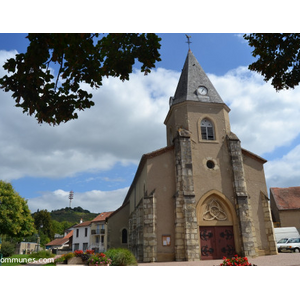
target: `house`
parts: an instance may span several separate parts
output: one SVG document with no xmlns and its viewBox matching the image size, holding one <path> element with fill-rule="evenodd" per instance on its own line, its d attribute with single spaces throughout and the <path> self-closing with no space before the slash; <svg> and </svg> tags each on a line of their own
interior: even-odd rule
<svg viewBox="0 0 300 300">
<path fill-rule="evenodd" d="M 280 188 L 274 187 L 270 189 L 270 199 L 272 215 L 273 221 L 277 227 L 296 227 L 300 232 L 300 187 L 296 187 Z"/>
<path fill-rule="evenodd" d="M 64 251 L 68 251 L 69 249 L 71 252 L 72 246 L 73 234 L 73 230 L 71 230 L 62 238 L 54 239 L 54 240 L 50 242 L 45 245 L 46 250 L 50 250 L 50 249 L 54 252 L 58 254 L 58 250 Z"/>
<path fill-rule="evenodd" d="M 226 105 L 195 57 L 189 49 L 174 96 L 169 99 L 169 110 L 164 122 L 166 126 L 166 147 L 143 155 L 129 190 L 120 208 L 107 218 L 108 232 L 108 247 L 128 247 L 140 262 L 169 261 L 189 261 L 211 259 L 217 259 L 237 253 L 246 256 L 277 254 L 270 208 L 268 202 L 266 182 L 264 172 L 265 159 L 241 147 L 241 141 L 231 130 L 229 116 L 230 108 Z"/>
<path fill-rule="evenodd" d="M 96 253 L 103 252 L 107 249 L 107 226 L 105 221 L 107 217 L 108 217 L 113 213 L 111 212 L 103 212 L 91 221 L 91 229 L 90 240 L 89 249 L 93 249 Z"/>
<path fill-rule="evenodd" d="M 91 221 L 81 222 L 73 227 L 74 232 L 73 237 L 73 244 L 72 251 L 78 250 L 82 250 L 84 251 L 88 249 L 92 249 L 96 252 L 104 252 L 107 248 L 107 231 L 106 218 L 110 216 L 113 212 L 102 212 Z"/>
<path fill-rule="evenodd" d="M 20 242 L 16 245 L 15 254 L 25 254 L 25 253 L 29 254 L 33 252 L 36 252 L 38 248 L 38 244 L 34 242 Z"/>
<path fill-rule="evenodd" d="M 81 218 L 81 220 L 80 223 L 74 226 L 73 229 L 73 242 L 72 251 L 78 250 L 82 250 L 84 251 L 88 249 L 89 249 L 90 235 L 90 229 L 91 221 L 87 221 L 83 222 Z"/>
</svg>

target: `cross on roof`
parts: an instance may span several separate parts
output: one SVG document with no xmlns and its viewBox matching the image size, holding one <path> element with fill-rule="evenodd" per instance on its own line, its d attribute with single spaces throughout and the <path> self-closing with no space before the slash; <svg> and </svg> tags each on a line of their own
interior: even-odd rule
<svg viewBox="0 0 300 300">
<path fill-rule="evenodd" d="M 188 36 L 186 33 L 187 40 L 189 40 L 185 43 L 188 43 L 189 51 L 190 49 L 190 45 L 192 42 L 190 40 L 191 36 Z"/>
</svg>

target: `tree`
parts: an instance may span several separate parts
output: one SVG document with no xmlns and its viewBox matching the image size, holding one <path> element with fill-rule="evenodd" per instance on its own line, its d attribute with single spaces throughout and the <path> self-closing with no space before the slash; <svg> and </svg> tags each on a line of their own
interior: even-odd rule
<svg viewBox="0 0 300 300">
<path fill-rule="evenodd" d="M 6 182 L 0 181 L 0 235 L 6 235 L 10 237 L 22 238 L 25 237 L 30 236 L 35 233 L 34 223 L 29 210 L 26 200 L 20 196 L 17 192 L 15 192 L 11 184 Z"/>
<path fill-rule="evenodd" d="M 53 240 L 54 236 L 54 231 L 51 217 L 50 213 L 46 210 L 39 210 L 38 212 L 34 213 L 33 218 L 34 216 L 34 221 L 35 227 L 39 235 L 41 240 L 41 244 L 43 245 Z"/>
<path fill-rule="evenodd" d="M 30 42 L 26 53 L 21 53 L 10 59 L 2 67 L 13 75 L 0 77 L 0 87 L 7 92 L 11 91 L 17 107 L 22 107 L 23 111 L 35 116 L 39 123 L 45 122 L 54 125 L 78 118 L 76 110 L 83 110 L 94 105 L 91 94 L 84 90 L 82 83 L 86 83 L 93 88 L 99 88 L 102 84 L 102 78 L 110 76 L 118 77 L 122 80 L 128 80 L 136 59 L 141 63 L 141 71 L 148 75 L 151 68 L 155 67 L 155 63 L 161 59 L 158 50 L 160 46 L 160 38 L 155 34 L 140 34 L 130 33 L 101 35 L 96 33 L 78 34 L 50 34 L 27 34 Z M 56 79 L 53 74 L 54 67 L 58 68 Z"/>
<path fill-rule="evenodd" d="M 260 73 L 264 76 L 265 81 L 272 79 L 271 83 L 276 90 L 279 90 L 293 88 L 299 84 L 300 80 L 300 34 L 277 33 L 267 34 L 260 34 L 252 33 L 244 36 L 250 46 L 254 47 L 252 54 L 255 57 L 259 57 L 257 61 L 248 66 L 250 70 Z"/>
</svg>

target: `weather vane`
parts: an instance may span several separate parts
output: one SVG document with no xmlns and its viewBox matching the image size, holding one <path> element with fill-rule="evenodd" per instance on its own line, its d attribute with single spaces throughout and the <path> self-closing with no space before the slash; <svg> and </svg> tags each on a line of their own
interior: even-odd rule
<svg viewBox="0 0 300 300">
<path fill-rule="evenodd" d="M 190 40 L 191 36 L 188 36 L 186 33 L 187 40 L 189 40 L 185 43 L 188 43 L 189 51 L 190 49 L 190 45 L 192 42 Z"/>
</svg>

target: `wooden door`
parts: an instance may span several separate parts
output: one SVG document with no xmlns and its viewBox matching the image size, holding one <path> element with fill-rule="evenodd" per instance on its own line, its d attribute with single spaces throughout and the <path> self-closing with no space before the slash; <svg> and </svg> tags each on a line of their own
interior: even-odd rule
<svg viewBox="0 0 300 300">
<path fill-rule="evenodd" d="M 201 256 L 201 260 L 217 259 L 221 259 L 225 256 L 228 257 L 232 257 L 235 253 L 234 239 L 233 230 L 233 226 L 201 226 L 200 229 Z"/>
</svg>

